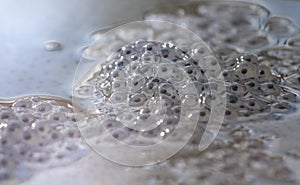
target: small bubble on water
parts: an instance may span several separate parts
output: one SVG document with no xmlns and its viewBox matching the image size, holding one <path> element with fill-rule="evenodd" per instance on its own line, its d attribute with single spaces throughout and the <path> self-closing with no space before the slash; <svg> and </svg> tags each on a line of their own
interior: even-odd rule
<svg viewBox="0 0 300 185">
<path fill-rule="evenodd" d="M 57 51 L 62 50 L 62 44 L 60 42 L 56 41 L 49 40 L 51 41 L 45 41 L 43 44 L 43 48 L 47 51 Z"/>
</svg>

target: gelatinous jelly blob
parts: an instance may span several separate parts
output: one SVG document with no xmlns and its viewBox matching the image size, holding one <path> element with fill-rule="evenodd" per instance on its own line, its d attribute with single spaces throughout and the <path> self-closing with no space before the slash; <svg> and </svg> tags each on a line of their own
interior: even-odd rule
<svg viewBox="0 0 300 185">
<path fill-rule="evenodd" d="M 196 67 L 193 60 L 189 60 L 189 56 L 185 52 L 170 44 L 150 41 L 138 41 L 138 42 L 124 46 L 117 53 L 112 56 L 119 56 L 108 60 L 100 69 L 99 74 L 109 74 L 103 77 L 102 75 L 98 75 L 94 89 L 96 99 L 95 102 L 101 114 L 101 109 L 103 106 L 103 100 L 108 100 L 106 107 L 114 107 L 113 115 L 122 122 L 130 113 L 131 119 L 127 126 L 133 129 L 138 129 L 140 124 L 142 128 L 145 127 L 145 131 L 137 132 L 142 137 L 158 136 L 156 138 L 164 138 L 171 134 L 179 121 L 172 110 L 176 105 L 180 109 L 180 105 L 185 105 L 192 109 L 197 106 L 205 106 L 205 102 L 200 105 L 197 97 L 211 94 L 207 89 L 199 89 L 199 96 L 188 95 L 189 91 L 178 89 L 177 83 L 181 89 L 189 81 L 193 82 L 201 81 L 205 83 L 205 77 L 204 72 L 200 67 Z M 162 119 L 161 114 L 171 118 L 168 120 Z M 119 74 L 125 72 L 125 76 L 119 79 Z M 131 132 L 130 129 L 122 132 Z M 116 137 L 120 140 L 125 137 Z M 123 127 L 121 122 L 118 127 Z M 158 127 L 153 130 L 149 128 Z M 146 125 L 150 125 L 148 129 Z M 186 95 L 182 96 L 182 93 Z"/>
<path fill-rule="evenodd" d="M 295 34 L 299 32 L 299 28 L 290 20 L 288 18 L 282 17 L 270 17 L 267 22 L 265 26 L 265 30 L 271 34 L 275 36 L 280 39 L 281 38 L 286 38 L 294 36 Z"/>
<path fill-rule="evenodd" d="M 0 101 L 0 145 L 2 165 L 0 163 L 0 180 L 5 182 L 5 180 L 15 179 L 21 181 L 29 177 L 33 171 L 46 169 L 50 167 L 65 165 L 82 157 L 87 152 L 87 148 L 82 139 L 76 124 L 77 121 L 76 116 L 80 120 L 80 116 L 73 113 L 70 103 L 66 100 L 50 97 L 29 96 L 9 101 Z M 26 167 L 26 171 L 25 175 L 23 171 L 18 171 Z M 19 176 L 18 174 L 22 174 L 24 176 Z"/>
<path fill-rule="evenodd" d="M 275 41 L 270 34 L 268 34 L 261 29 L 265 23 L 270 13 L 265 7 L 255 4 L 243 2 L 236 2 L 206 1 L 201 2 L 192 2 L 182 5 L 165 7 L 160 10 L 156 10 L 144 16 L 146 20 L 163 20 L 173 22 L 188 28 L 197 34 L 206 42 L 210 45 L 212 49 L 220 58 L 229 57 L 235 57 L 237 53 L 234 48 L 238 48 L 239 52 L 251 51 L 270 46 L 270 45 L 275 44 Z M 234 49 L 228 52 L 228 46 Z"/>
</svg>

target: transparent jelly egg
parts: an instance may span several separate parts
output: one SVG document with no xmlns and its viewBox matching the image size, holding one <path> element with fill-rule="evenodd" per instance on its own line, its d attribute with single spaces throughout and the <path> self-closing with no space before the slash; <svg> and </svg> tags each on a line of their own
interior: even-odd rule
<svg viewBox="0 0 300 185">
<path fill-rule="evenodd" d="M 238 96 L 232 94 L 228 94 L 227 97 L 227 103 L 228 101 L 227 105 L 232 107 L 239 108 L 242 103 Z"/>
<path fill-rule="evenodd" d="M 291 47 L 300 48 L 300 37 L 296 37 L 294 38 L 288 39 L 287 44 Z"/>
<path fill-rule="evenodd" d="M 20 101 L 16 101 L 12 106 L 15 108 L 21 108 L 30 109 L 32 106 L 32 102 L 28 100 L 18 100 Z"/>
<path fill-rule="evenodd" d="M 291 105 L 287 102 L 281 102 L 274 104 L 272 107 L 278 111 L 282 112 L 283 111 L 287 111 L 291 109 Z"/>
<path fill-rule="evenodd" d="M 296 73 L 295 73 L 293 74 L 292 74 L 286 77 L 285 79 L 289 86 L 299 89 L 300 87 L 300 74 Z"/>
<path fill-rule="evenodd" d="M 137 93 L 139 94 L 133 94 L 129 99 L 129 106 L 136 107 L 143 106 L 143 105 L 147 99 L 146 100 L 146 96 L 142 93 Z"/>
<path fill-rule="evenodd" d="M 255 99 L 251 98 L 253 99 L 248 99 L 243 101 L 243 105 L 249 109 L 250 111 L 254 113 L 259 112 L 263 112 L 267 110 L 268 109 L 269 109 L 268 103 L 261 100 Z"/>
<path fill-rule="evenodd" d="M 126 103 L 127 103 L 128 99 L 128 93 L 126 92 L 118 92 L 114 93 L 111 95 L 109 100 L 111 100 L 109 101 L 115 104 Z"/>
<path fill-rule="evenodd" d="M 206 106 L 205 108 L 201 108 L 199 114 L 199 122 L 203 123 L 207 123 L 208 119 L 209 121 L 210 115 L 210 111 Z"/>
<path fill-rule="evenodd" d="M 243 63 L 241 64 L 237 67 L 235 71 L 237 76 L 238 76 L 240 80 L 252 79 L 256 77 L 257 77 L 257 70 L 256 66 L 250 63 Z"/>
<path fill-rule="evenodd" d="M 50 115 L 50 120 L 54 121 L 55 122 L 62 122 L 66 121 L 68 117 L 66 117 L 68 116 L 64 114 L 66 113 L 60 112 L 55 112 L 57 113 L 52 113 L 54 114 Z"/>
<path fill-rule="evenodd" d="M 244 96 L 247 92 L 247 89 L 245 85 L 237 83 L 233 83 L 232 85 L 228 86 L 228 92 L 233 93 L 236 95 L 240 96 Z"/>
<path fill-rule="evenodd" d="M 280 94 L 281 89 L 274 83 L 270 82 L 266 82 L 268 83 L 264 83 L 260 85 L 260 88 L 263 93 L 263 95 L 267 96 L 268 95 L 279 96 Z"/>
<path fill-rule="evenodd" d="M 37 104 L 36 109 L 37 111 L 43 113 L 45 113 L 51 110 L 52 109 L 52 105 L 48 103 L 42 103 L 38 105 Z"/>
<path fill-rule="evenodd" d="M 272 17 L 268 19 L 268 20 L 265 27 L 265 30 L 274 35 L 277 37 L 282 38 L 282 37 L 284 38 L 292 36 L 299 31 L 298 27 L 290 20 L 288 18 L 282 17 Z"/>
<path fill-rule="evenodd" d="M 19 121 L 20 121 L 24 124 L 28 124 L 29 125 L 35 122 L 36 119 L 32 114 L 26 113 L 19 116 Z"/>
</svg>

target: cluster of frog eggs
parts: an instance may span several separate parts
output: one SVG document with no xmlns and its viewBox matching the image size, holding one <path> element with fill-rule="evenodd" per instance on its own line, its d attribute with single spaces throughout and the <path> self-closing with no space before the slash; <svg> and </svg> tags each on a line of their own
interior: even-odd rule
<svg viewBox="0 0 300 185">
<path fill-rule="evenodd" d="M 199 62 L 203 62 L 190 57 L 187 53 L 170 43 L 163 43 L 151 41 L 137 41 L 136 43 L 130 44 L 123 47 L 114 54 L 102 65 L 94 88 L 95 103 L 100 112 L 104 113 L 109 118 L 102 121 L 106 128 L 115 138 L 126 141 L 132 138 L 165 138 L 173 132 L 178 124 L 182 111 L 181 106 L 185 99 L 183 95 L 189 91 L 185 86 L 188 82 L 192 82 L 195 88 L 197 97 L 189 100 L 189 108 L 199 104 L 199 123 L 207 123 L 209 119 L 211 107 L 211 102 L 214 96 L 211 92 L 210 85 L 207 80 L 206 71 L 200 67 Z M 281 86 L 281 78 L 271 72 L 270 68 L 259 63 L 257 58 L 253 55 L 245 55 L 237 58 L 221 61 L 220 63 L 225 81 L 227 94 L 227 105 L 225 113 L 226 118 L 231 119 L 236 119 L 240 117 L 253 117 L 257 115 L 279 112 L 289 111 L 291 107 L 289 102 L 296 101 L 297 96 L 286 88 Z M 128 124 L 138 125 L 143 124 L 148 125 L 155 124 L 160 125 L 154 129 L 143 131 L 138 131 L 131 128 Z M 163 105 L 155 103 L 159 100 L 163 100 Z M 166 110 L 162 111 L 156 107 L 166 107 Z M 181 67 L 187 76 L 183 75 L 180 69 Z M 178 81 L 173 79 L 181 79 Z M 132 134 L 136 136 L 131 137 Z"/>
<path fill-rule="evenodd" d="M 267 184 L 295 184 L 295 182 L 291 175 L 290 171 L 281 156 L 271 155 L 264 151 L 266 146 L 265 143 L 268 142 L 269 136 L 263 135 L 258 137 L 254 135 L 252 130 L 244 126 L 229 126 L 223 125 L 221 130 L 222 134 L 226 133 L 226 136 L 216 139 L 206 151 L 200 153 L 196 152 L 193 153 L 189 152 L 185 154 L 184 150 L 175 155 L 174 157 L 157 167 L 153 167 L 151 175 L 146 180 L 146 184 L 150 185 L 159 184 L 200 184 L 208 184 L 221 185 L 230 184 L 234 185 L 245 184 Z"/>
<path fill-rule="evenodd" d="M 170 43 L 165 43 L 150 41 L 137 41 L 136 43 L 130 44 L 123 47 L 102 65 L 100 72 L 95 85 L 95 103 L 99 110 L 109 117 L 102 122 L 105 126 L 112 134 L 115 138 L 124 140 L 128 137 L 130 133 L 138 134 L 142 137 L 149 138 L 160 137 L 164 138 L 174 131 L 183 113 L 182 105 L 189 107 L 189 111 L 196 111 L 200 108 L 200 121 L 207 122 L 209 115 L 209 97 L 210 93 L 209 86 L 206 79 L 204 70 L 201 69 L 197 61 L 180 49 Z M 139 131 L 127 128 L 128 124 L 136 125 L 154 125 L 152 129 L 146 129 Z M 194 96 L 188 96 L 193 93 L 188 91 L 189 86 L 194 89 Z M 119 126 L 119 130 L 114 128 Z M 136 135 L 135 138 L 140 138 Z"/>
<path fill-rule="evenodd" d="M 228 117 L 237 116 L 239 117 L 242 116 L 248 117 L 260 113 L 279 112 L 291 110 L 290 102 L 293 102 L 297 100 L 297 95 L 281 85 L 281 77 L 276 75 L 272 73 L 271 69 L 267 66 L 259 63 L 257 58 L 253 55 L 245 55 L 234 59 L 230 59 L 220 63 L 223 69 L 223 75 L 227 84 L 228 99 L 227 104 L 227 110 L 225 113 Z"/>
<path fill-rule="evenodd" d="M 287 41 L 285 46 L 280 46 L 266 49 L 262 50 L 259 54 L 259 62 L 270 67 L 273 73 L 276 74 L 282 78 L 285 85 L 299 90 L 300 88 L 300 70 L 299 65 L 300 59 L 300 55 L 299 38 L 292 38 Z"/>
<path fill-rule="evenodd" d="M 75 120 L 80 118 L 72 113 L 70 109 L 66 103 L 59 100 L 51 99 L 45 99 L 38 97 L 26 97 L 18 99 L 13 102 L 0 103 L 0 181 L 9 179 L 16 176 L 20 179 L 27 178 L 33 170 L 62 165 L 77 159 L 81 156 L 86 149 L 85 145 L 82 142 Z M 25 169 L 26 173 L 21 169 Z"/>
<path fill-rule="evenodd" d="M 224 74 L 225 79 L 228 83 L 228 88 L 229 96 L 228 107 L 232 109 L 227 111 L 227 115 L 248 116 L 252 115 L 253 113 L 285 110 L 290 107 L 287 101 L 296 101 L 296 95 L 287 87 L 299 88 L 300 81 L 299 68 L 299 37 L 293 37 L 299 33 L 299 28 L 292 21 L 287 18 L 283 17 L 270 16 L 269 10 L 262 6 L 255 4 L 243 2 L 213 2 L 206 1 L 202 2 L 194 2 L 176 6 L 165 7 L 161 10 L 147 14 L 145 20 L 160 20 L 169 21 L 187 27 L 200 36 L 211 48 L 220 60 Z M 258 53 L 258 58 L 251 56 L 242 56 L 250 52 Z M 286 43 L 287 46 L 281 47 L 270 48 L 270 46 L 278 45 Z"/>
<path fill-rule="evenodd" d="M 274 16 L 270 18 L 270 11 L 261 5 L 244 2 L 203 1 L 203 2 L 191 2 L 175 6 L 163 7 L 161 10 L 153 11 L 146 15 L 145 20 L 160 20 L 173 22 L 186 27 L 201 37 L 221 59 L 226 59 L 240 54 L 246 52 L 260 51 L 261 49 L 276 45 L 277 44 L 284 43 L 286 39 L 296 35 L 299 31 L 299 29 L 292 21 L 287 18 Z"/>
<path fill-rule="evenodd" d="M 292 106 L 291 102 L 297 101 L 297 96 L 290 87 L 299 88 L 300 78 L 297 64 L 299 57 L 299 38 L 288 39 L 299 32 L 298 27 L 285 17 L 269 17 L 270 13 L 264 6 L 243 2 L 200 1 L 202 2 L 190 2 L 184 5 L 164 7 L 162 11 L 148 13 L 145 18 L 149 20 L 164 20 L 183 25 L 197 34 L 210 46 L 219 59 L 219 63 L 222 69 L 227 91 L 227 105 L 225 113 L 226 118 L 234 120 L 241 119 L 253 119 L 257 116 L 275 114 L 289 111 Z M 105 112 L 111 118 L 101 121 L 112 136 L 123 141 L 129 141 L 132 135 L 138 139 L 149 138 L 153 143 L 155 138 L 166 138 L 178 124 L 178 120 L 181 115 L 180 98 L 179 93 L 168 80 L 147 76 L 147 72 L 165 74 L 159 69 L 166 69 L 168 78 L 178 73 L 164 65 L 164 58 L 168 59 L 168 65 L 175 64 L 183 68 L 188 75 L 185 80 L 194 82 L 199 97 L 197 101 L 204 97 L 205 101 L 200 103 L 199 121 L 204 124 L 209 120 L 211 91 L 204 72 L 197 64 L 197 60 L 190 60 L 188 53 L 179 49 L 171 50 L 170 45 L 163 43 L 144 42 L 140 41 L 123 47 L 110 59 L 103 65 L 98 77 L 95 87 L 95 97 L 99 110 Z M 256 184 L 256 176 L 262 178 L 264 182 L 287 184 L 291 183 L 290 172 L 281 157 L 273 156 L 264 152 L 266 138 L 251 135 L 251 130 L 241 127 L 237 129 L 231 128 L 227 130 L 222 128 L 218 137 L 206 152 L 195 153 L 193 148 L 197 148 L 202 134 L 202 128 L 197 128 L 193 137 L 183 150 L 167 162 L 156 168 L 152 174 L 154 178 L 147 178 L 147 184 L 198 184 L 201 180 L 208 184 Z M 162 118 L 156 111 L 152 111 L 150 106 L 146 106 L 148 101 L 153 97 L 164 98 L 168 108 L 160 126 L 152 130 L 140 132 L 127 127 L 122 122 L 137 122 L 138 118 L 147 124 L 154 120 L 146 120 L 153 114 L 157 116 L 159 123 Z M 101 51 L 101 45 L 116 49 L 114 43 L 119 47 L 127 38 L 115 34 L 113 38 L 105 44 L 101 43 L 93 49 Z M 164 39 L 176 44 L 172 38 L 179 38 L 183 36 L 175 31 L 165 35 Z M 140 32 L 145 33 L 150 30 L 133 30 L 131 35 L 125 32 L 124 36 L 140 38 Z M 286 39 L 286 47 L 268 48 L 277 44 L 284 44 Z M 103 110 L 109 101 L 113 102 L 110 108 Z M 128 116 L 124 113 L 132 109 L 134 114 Z M 130 94 L 126 93 L 122 94 L 123 89 L 130 89 Z M 245 54 L 250 52 L 258 53 L 257 56 Z M 131 106 L 123 108 L 123 103 Z M 144 78 L 133 78 L 139 75 Z M 116 117 L 125 114 L 121 119 Z M 146 65 L 148 60 L 151 65 Z M 257 184 L 262 184 L 258 179 Z"/>
</svg>

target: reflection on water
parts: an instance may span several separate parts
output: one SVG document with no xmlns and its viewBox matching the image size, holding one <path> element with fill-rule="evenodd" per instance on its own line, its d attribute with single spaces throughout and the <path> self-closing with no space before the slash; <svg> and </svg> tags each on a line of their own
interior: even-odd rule
<svg viewBox="0 0 300 185">
<path fill-rule="evenodd" d="M 69 113 L 66 105 L 60 105 L 54 97 L 49 100 L 30 98 L 19 99 L 15 102 L 2 102 L 0 127 L 1 139 L 1 148 L 0 181 L 5 179 L 22 180 L 31 177 L 25 184 L 39 184 L 53 178 L 53 184 L 76 183 L 126 184 L 202 184 L 299 184 L 300 159 L 300 146 L 297 142 L 299 138 L 298 112 L 299 108 L 298 100 L 300 79 L 299 64 L 300 60 L 299 39 L 299 25 L 296 21 L 296 11 L 288 11 L 283 7 L 299 9 L 300 4 L 292 3 L 262 1 L 268 8 L 256 4 L 235 2 L 206 2 L 200 3 L 189 3 L 158 8 L 147 13 L 145 18 L 171 21 L 189 28 L 207 42 L 220 61 L 229 94 L 227 98 L 226 119 L 217 138 L 207 151 L 200 153 L 195 149 L 202 132 L 198 131 L 184 149 L 171 159 L 159 165 L 136 169 L 118 166 L 99 159 L 92 153 L 81 155 L 71 155 L 69 150 L 63 153 L 67 162 L 61 162 L 54 155 L 62 150 L 54 147 L 60 144 L 67 145 L 69 139 L 80 146 L 70 152 L 81 154 L 79 150 L 84 150 L 85 146 L 79 138 L 69 138 L 67 126 L 74 127 L 70 122 Z M 101 60 L 103 49 L 107 52 L 124 46 L 122 39 L 139 34 L 141 30 L 121 34 L 117 37 L 102 43 L 97 42 L 102 35 L 102 31 L 95 31 L 98 27 L 139 17 L 148 7 L 157 3 L 133 2 L 138 6 L 145 7 L 122 15 L 128 8 L 126 2 L 112 11 L 104 11 L 108 2 L 95 3 L 91 0 L 87 2 L 75 2 L 75 7 L 67 6 L 63 2 L 49 3 L 40 3 L 36 5 L 40 18 L 32 19 L 36 13 L 28 12 L 30 5 L 19 6 L 18 11 L 29 22 L 22 22 L 18 16 L 14 16 L 6 9 L 13 6 L 9 1 L 1 8 L 3 16 L 0 21 L 7 29 L 1 31 L 3 43 L 1 53 L 1 69 L 5 69 L 1 75 L 0 85 L 2 89 L 0 96 L 9 97 L 26 94 L 50 94 L 68 97 L 71 93 L 71 83 L 76 66 L 81 55 L 82 59 L 88 66 L 96 60 Z M 51 130 L 58 128 L 57 134 L 66 139 L 52 141 L 52 131 L 45 135 L 48 139 L 42 137 L 34 140 L 28 139 L 28 132 L 33 137 L 43 121 L 48 122 L 47 127 Z M 84 85 L 75 95 L 85 96 L 94 92 L 93 87 Z M 39 110 L 47 110 L 47 107 L 37 108 L 49 101 L 54 111 L 46 115 L 38 113 Z M 82 50 L 83 42 L 93 30 L 92 41 Z M 24 150 L 25 145 L 25 150 L 34 155 L 23 157 L 12 155 Z M 122 133 L 117 130 L 118 138 L 122 139 L 133 131 L 129 129 Z M 46 158 L 53 155 L 56 162 L 49 168 Z M 35 119 L 28 128 L 19 122 L 28 120 Z M 175 31 L 173 35 L 161 35 L 170 41 L 177 36 Z M 42 43 L 50 39 L 58 40 L 62 43 Z M 36 151 L 38 141 L 48 141 Z M 43 159 L 47 147 L 55 148 Z M 19 135 L 10 135 L 11 129 L 24 137 L 18 140 Z M 118 174 L 119 178 L 111 178 L 107 172 Z M 43 170 L 40 174 L 32 176 L 35 170 Z M 82 157 L 82 160 L 71 165 L 69 163 Z M 154 138 L 161 135 L 151 132 L 150 136 Z M 78 174 L 73 180 L 65 176 Z M 210 114 L 208 110 L 199 114 L 206 116 Z M 68 115 L 55 115 L 62 110 Z M 114 128 L 118 127 L 117 122 L 110 123 Z M 47 52 L 43 50 L 59 50 L 55 52 Z M 100 12 L 92 16 L 89 12 Z M 99 71 L 91 77 L 98 77 Z M 55 15 L 49 10 L 56 9 Z M 24 174 L 24 169 L 32 171 Z M 147 35 L 147 29 L 141 32 Z M 2 161 L 10 161 L 14 164 L 6 163 Z M 32 117 L 25 117 L 29 112 Z M 194 67 L 191 73 L 196 74 Z M 4 23 L 4 19 L 12 21 Z M 94 78 L 90 83 L 96 83 Z M 289 18 L 281 15 L 287 14 Z M 76 6 L 82 10 L 76 10 Z M 141 101 L 142 97 L 137 98 Z"/>
<path fill-rule="evenodd" d="M 99 0 L 92 0 L 84 1 L 76 0 L 71 2 L 58 0 L 41 2 L 33 0 L 21 2 L 16 2 L 8 0 L 1 1 L 0 12 L 0 24 L 2 28 L 0 31 L 1 39 L 0 51 L 1 69 L 5 69 L 0 73 L 0 86 L 1 88 L 0 97 L 6 98 L 29 94 L 52 94 L 67 97 L 71 95 L 71 85 L 76 67 L 80 56 L 80 52 L 88 40 L 88 34 L 94 30 L 114 24 L 118 24 L 126 21 L 142 19 L 142 14 L 148 9 L 154 6 L 159 1 L 143 1 L 135 0 L 121 1 L 115 0 L 109 1 Z M 63 44 L 63 51 L 59 52 L 45 52 L 43 43 L 49 40 L 57 40 Z M 134 9 L 130 8 L 132 4 L 136 5 Z M 131 11 L 122 11 L 129 9 Z"/>
</svg>

